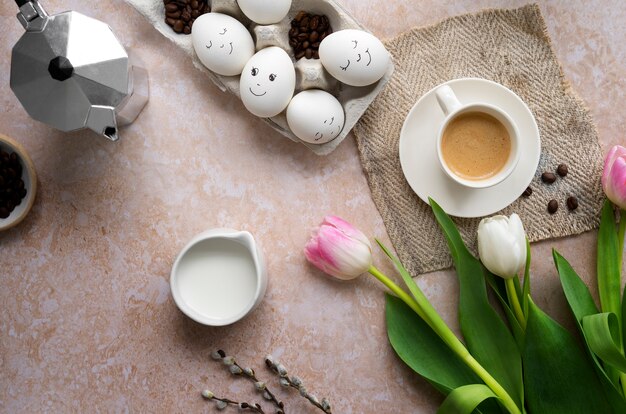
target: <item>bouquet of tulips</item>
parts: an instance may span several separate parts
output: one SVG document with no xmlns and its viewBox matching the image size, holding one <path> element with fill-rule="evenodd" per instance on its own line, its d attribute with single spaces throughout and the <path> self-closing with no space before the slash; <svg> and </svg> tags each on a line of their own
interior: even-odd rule
<svg viewBox="0 0 626 414">
<path fill-rule="evenodd" d="M 602 179 L 603 188 L 608 198 L 602 211 L 598 241 L 597 279 L 600 303 L 598 308 L 588 288 L 565 259 L 557 251 L 552 252 L 564 292 L 578 327 L 578 338 L 554 321 L 533 302 L 530 293 L 530 249 L 521 220 L 517 215 L 491 217 L 481 221 L 477 234 L 480 260 L 469 252 L 452 220 L 434 201 L 429 202 L 448 243 L 460 284 L 459 317 L 462 338 L 458 338 L 446 324 L 397 258 L 377 239 L 378 245 L 393 262 L 405 285 L 405 290 L 372 265 L 371 243 L 362 232 L 338 217 L 326 217 L 305 248 L 305 255 L 311 263 L 326 273 L 340 279 L 353 279 L 364 273 L 370 273 L 391 291 L 386 296 L 386 315 L 388 338 L 397 355 L 411 368 L 447 397 L 437 412 L 460 414 L 475 412 L 486 413 L 626 413 L 626 325 L 626 297 L 621 295 L 621 267 L 626 221 L 626 149 L 617 145 L 608 154 Z M 488 298 L 488 289 L 494 293 L 503 313 L 498 313 Z M 615 205 L 621 210 L 621 218 L 616 225 Z"/>
</svg>

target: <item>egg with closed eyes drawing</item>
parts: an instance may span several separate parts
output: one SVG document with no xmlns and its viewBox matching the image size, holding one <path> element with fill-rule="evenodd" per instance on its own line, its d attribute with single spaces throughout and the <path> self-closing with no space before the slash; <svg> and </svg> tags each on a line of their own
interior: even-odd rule
<svg viewBox="0 0 626 414">
<path fill-rule="evenodd" d="M 296 77 L 294 65 L 290 57 L 283 49 L 274 46 L 260 50 L 247 62 L 242 72 L 240 80 L 240 97 L 246 109 L 256 116 L 266 118 L 275 116 L 282 112 L 288 105 L 294 93 Z"/>
<path fill-rule="evenodd" d="M 192 29 L 192 44 L 199 59 L 208 69 L 220 75 L 229 76 L 239 75 L 247 62 L 254 54 L 255 48 L 251 34 L 241 23 L 232 17 L 221 13 L 206 13 L 195 20 Z"/>
<path fill-rule="evenodd" d="M 355 86 L 365 86 L 375 83 L 384 76 L 389 66 L 390 56 L 381 41 L 371 34 L 360 30 L 349 29 L 336 32 L 324 38 L 319 47 L 320 60 L 325 69 L 336 79 L 348 85 Z"/>
<path fill-rule="evenodd" d="M 287 109 L 287 120 L 289 127 L 294 134 L 303 141 L 313 144 L 324 144 L 336 138 L 344 128 L 345 116 L 343 108 L 340 102 L 331 94 L 322 90 L 314 89 L 303 91 L 294 96 Z"/>
</svg>

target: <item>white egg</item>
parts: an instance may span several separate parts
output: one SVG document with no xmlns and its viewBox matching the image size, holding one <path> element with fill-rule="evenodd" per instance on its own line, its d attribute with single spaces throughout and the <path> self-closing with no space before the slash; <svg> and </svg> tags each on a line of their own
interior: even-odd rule
<svg viewBox="0 0 626 414">
<path fill-rule="evenodd" d="M 244 14 L 251 20 L 262 25 L 278 23 L 286 16 L 291 6 L 291 0 L 238 0 L 239 6 Z"/>
<path fill-rule="evenodd" d="M 192 42 L 196 53 L 201 62 L 210 70 L 220 75 L 229 76 L 239 75 L 248 60 L 254 55 L 255 47 L 251 34 L 239 21 L 228 15 L 217 13 L 206 13 L 195 20 L 192 29 Z"/>
<path fill-rule="evenodd" d="M 389 67 L 390 56 L 381 41 L 371 34 L 360 30 L 347 29 L 333 33 L 325 38 L 321 43 L 319 49 L 319 54 L 322 65 L 333 77 L 346 84 L 353 86 L 366 86 L 374 83 L 383 77 Z"/>
<path fill-rule="evenodd" d="M 340 134 L 343 129 L 345 120 L 345 116 L 343 108 L 341 104 L 333 95 L 321 90 L 307 90 L 299 93 L 293 97 L 287 109 L 287 121 L 290 129 L 297 137 L 306 142 L 314 144 L 323 144 L 334 139 Z"/>
<path fill-rule="evenodd" d="M 296 77 L 293 62 L 287 53 L 279 47 L 268 47 L 257 52 L 246 64 L 240 77 L 240 96 L 245 107 L 253 114 L 260 117 L 272 117 L 279 114 L 287 107 L 294 93 Z"/>
</svg>

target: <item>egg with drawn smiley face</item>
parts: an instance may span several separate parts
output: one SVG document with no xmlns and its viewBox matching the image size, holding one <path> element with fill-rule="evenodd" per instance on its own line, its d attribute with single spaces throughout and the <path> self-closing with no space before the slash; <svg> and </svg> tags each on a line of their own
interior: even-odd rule
<svg viewBox="0 0 626 414">
<path fill-rule="evenodd" d="M 255 48 L 251 34 L 239 21 L 228 15 L 217 13 L 206 13 L 195 20 L 192 30 L 192 44 L 199 59 L 208 69 L 220 75 L 229 76 L 239 75 L 247 62 L 254 54 Z"/>
<path fill-rule="evenodd" d="M 294 65 L 288 54 L 281 48 L 273 46 L 259 51 L 247 62 L 242 72 L 240 80 L 240 96 L 245 107 L 253 114 L 259 117 L 267 118 L 275 116 L 282 112 L 287 106 L 293 96 L 295 88 L 296 77 Z"/>
<path fill-rule="evenodd" d="M 325 69 L 335 78 L 348 85 L 355 86 L 365 86 L 375 83 L 384 76 L 389 66 L 390 56 L 381 41 L 371 34 L 360 30 L 348 29 L 333 33 L 325 38 L 321 43 L 319 49 L 320 60 Z"/>
<path fill-rule="evenodd" d="M 294 134 L 303 141 L 313 144 L 324 144 L 336 138 L 344 128 L 345 116 L 343 108 L 340 102 L 331 94 L 322 90 L 316 89 L 302 91 L 294 96 L 287 109 L 287 120 L 289 127 Z"/>
</svg>

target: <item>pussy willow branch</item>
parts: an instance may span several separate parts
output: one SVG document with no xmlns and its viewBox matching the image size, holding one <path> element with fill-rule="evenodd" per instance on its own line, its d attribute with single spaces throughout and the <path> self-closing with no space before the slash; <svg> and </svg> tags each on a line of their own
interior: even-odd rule
<svg viewBox="0 0 626 414">
<path fill-rule="evenodd" d="M 214 400 L 226 404 L 221 407 L 218 404 L 218 409 L 224 409 L 228 405 L 233 405 L 237 406 L 240 410 L 249 410 L 261 414 L 266 414 L 258 403 L 252 404 L 245 402 L 240 402 L 236 401 L 226 398 L 221 398 L 216 396 L 211 392 L 209 390 L 205 390 L 201 395 L 207 400 Z"/>
<path fill-rule="evenodd" d="M 254 383 L 257 391 L 262 392 L 263 397 L 273 403 L 277 409 L 276 414 L 286 414 L 284 403 L 275 396 L 267 386 L 265 382 L 259 380 L 255 372 L 252 368 L 245 368 L 239 365 L 233 357 L 227 357 L 226 353 L 222 350 L 218 350 L 212 354 L 213 359 L 220 360 L 229 367 L 230 372 L 234 375 L 244 376 Z M 262 388 L 258 387 L 261 383 Z"/>
<path fill-rule="evenodd" d="M 286 369 L 283 365 L 276 361 L 269 355 L 265 359 L 266 366 L 280 377 L 281 385 L 293 388 L 298 390 L 301 396 L 308 400 L 313 405 L 324 412 L 326 414 L 332 414 L 330 404 L 326 398 L 323 398 L 321 402 L 320 402 L 315 395 L 309 393 L 302 382 L 302 380 L 295 376 L 289 377 Z"/>
</svg>

